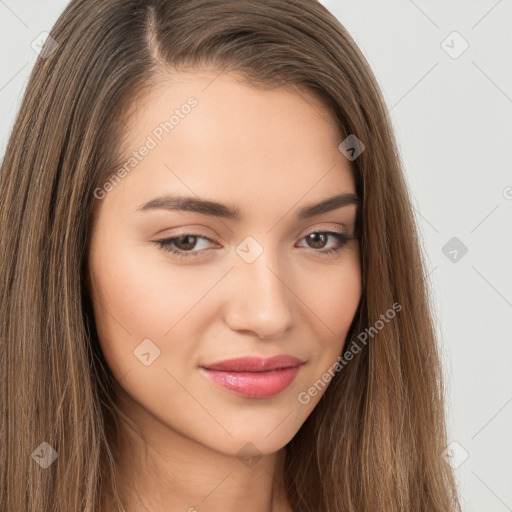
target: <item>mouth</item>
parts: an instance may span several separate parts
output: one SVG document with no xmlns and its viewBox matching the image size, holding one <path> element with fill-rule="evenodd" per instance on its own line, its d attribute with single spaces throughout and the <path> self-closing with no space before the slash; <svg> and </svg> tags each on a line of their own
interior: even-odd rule
<svg viewBox="0 0 512 512">
<path fill-rule="evenodd" d="M 301 359 L 286 355 L 281 355 L 270 358 L 246 357 L 226 360 L 206 365 L 200 367 L 201 372 L 214 383 L 236 394 L 249 398 L 271 398 L 282 392 L 293 382 L 304 363 Z"/>
</svg>

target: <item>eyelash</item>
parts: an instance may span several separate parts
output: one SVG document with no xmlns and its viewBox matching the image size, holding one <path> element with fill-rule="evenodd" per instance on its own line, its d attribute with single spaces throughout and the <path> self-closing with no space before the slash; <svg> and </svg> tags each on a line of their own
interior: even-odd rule
<svg viewBox="0 0 512 512">
<path fill-rule="evenodd" d="M 172 247 L 173 242 L 182 238 L 189 237 L 211 241 L 208 237 L 203 236 L 190 233 L 186 233 L 177 237 L 176 237 L 155 241 L 159 248 L 176 256 L 184 259 L 202 256 L 206 251 L 185 251 L 173 248 Z M 307 248 L 311 251 L 322 256 L 332 256 L 341 251 L 348 241 L 358 238 L 355 236 L 350 236 L 342 233 L 331 231 L 314 231 L 304 236 L 303 239 L 304 239 L 313 234 L 322 234 L 332 236 L 338 240 L 338 247 L 334 248 L 320 250 L 316 250 L 313 248 Z"/>
</svg>

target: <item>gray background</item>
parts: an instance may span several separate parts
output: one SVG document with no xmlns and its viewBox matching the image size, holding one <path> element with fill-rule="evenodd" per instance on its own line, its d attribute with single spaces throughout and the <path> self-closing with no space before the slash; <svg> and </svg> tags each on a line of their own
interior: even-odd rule
<svg viewBox="0 0 512 512">
<path fill-rule="evenodd" d="M 324 0 L 324 4 L 334 13 L 355 39 L 374 70 L 391 113 L 420 229 L 438 321 L 446 380 L 450 449 L 441 456 L 454 467 L 465 512 L 504 512 L 512 509 L 512 374 L 511 320 L 512 306 L 512 171 L 512 0 L 452 1 L 400 0 L 388 1 Z M 66 4 L 66 0 L 0 0 L 0 156 L 4 154 L 6 144 L 28 77 L 36 58 L 30 44 L 44 31 L 49 31 Z"/>
</svg>

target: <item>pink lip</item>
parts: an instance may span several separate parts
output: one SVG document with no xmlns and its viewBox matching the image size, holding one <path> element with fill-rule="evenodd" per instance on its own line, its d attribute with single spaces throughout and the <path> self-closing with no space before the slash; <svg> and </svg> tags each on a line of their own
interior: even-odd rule
<svg viewBox="0 0 512 512">
<path fill-rule="evenodd" d="M 291 384 L 299 371 L 303 361 L 293 356 L 282 355 L 269 358 L 245 357 L 221 361 L 203 366 L 200 369 L 215 383 L 240 395 L 250 398 L 267 398 L 277 395 Z"/>
</svg>

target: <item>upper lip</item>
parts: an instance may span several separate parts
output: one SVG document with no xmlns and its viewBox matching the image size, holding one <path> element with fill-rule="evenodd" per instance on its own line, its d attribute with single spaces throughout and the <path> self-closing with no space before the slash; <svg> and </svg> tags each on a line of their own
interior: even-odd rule
<svg viewBox="0 0 512 512">
<path fill-rule="evenodd" d="M 252 356 L 229 359 L 202 366 L 204 368 L 212 370 L 243 372 L 263 372 L 294 367 L 301 365 L 303 361 L 296 357 L 288 355 L 279 355 L 269 358 L 256 357 Z"/>
</svg>

